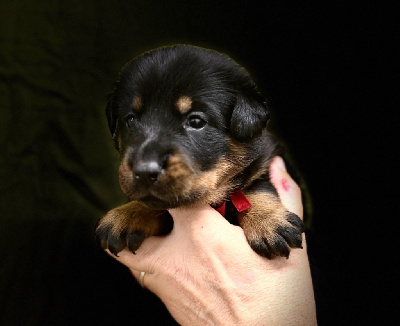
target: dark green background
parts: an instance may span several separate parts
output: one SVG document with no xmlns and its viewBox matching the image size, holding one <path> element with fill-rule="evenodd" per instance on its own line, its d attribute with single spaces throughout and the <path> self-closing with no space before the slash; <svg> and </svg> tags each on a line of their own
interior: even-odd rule
<svg viewBox="0 0 400 326">
<path fill-rule="evenodd" d="M 91 0 L 56 1 L 0 0 L 0 325 L 103 325 L 124 322 L 133 325 L 168 325 L 173 323 L 163 305 L 150 293 L 142 290 L 124 268 L 97 249 L 92 235 L 96 222 L 108 209 L 125 202 L 117 181 L 117 158 L 104 114 L 107 97 L 122 65 L 141 52 L 163 45 L 185 43 L 208 47 L 228 54 L 248 68 L 272 107 L 271 129 L 286 143 L 290 153 L 306 180 L 313 203 L 313 229 L 309 241 L 320 325 L 355 325 L 364 319 L 371 324 L 383 317 L 392 316 L 399 303 L 388 299 L 380 284 L 381 279 L 390 280 L 392 288 L 399 288 L 397 279 L 388 275 L 381 255 L 389 251 L 390 243 L 376 240 L 381 233 L 385 235 L 391 231 L 390 217 L 398 215 L 398 208 L 391 211 L 375 182 L 381 180 L 388 169 L 379 168 L 378 161 L 391 150 L 386 141 L 393 129 L 386 126 L 396 105 L 390 95 L 394 88 L 388 77 L 393 73 L 389 58 L 393 53 L 392 31 L 396 9 L 371 4 L 360 7 L 336 4 L 288 4 L 283 1 L 269 2 L 179 1 L 119 1 Z"/>
</svg>

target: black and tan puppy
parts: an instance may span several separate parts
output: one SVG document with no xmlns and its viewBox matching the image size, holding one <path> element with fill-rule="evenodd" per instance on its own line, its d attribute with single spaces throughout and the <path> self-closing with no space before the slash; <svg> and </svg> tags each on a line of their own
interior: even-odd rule
<svg viewBox="0 0 400 326">
<path fill-rule="evenodd" d="M 179 45 L 147 52 L 131 61 L 122 69 L 115 90 L 110 98 L 106 111 L 109 126 L 121 159 L 119 174 L 120 186 L 131 202 L 112 210 L 101 220 L 96 231 L 97 238 L 102 248 L 107 248 L 115 255 L 127 246 L 134 253 L 146 237 L 168 233 L 173 228 L 172 219 L 166 209 L 203 202 L 217 208 L 225 208 L 229 219 L 234 215 L 245 234 L 251 247 L 259 254 L 269 258 L 276 256 L 288 256 L 291 248 L 301 248 L 303 224 L 299 217 L 285 209 L 269 179 L 269 166 L 273 157 L 279 154 L 279 146 L 266 129 L 269 114 L 263 99 L 248 73 L 236 63 L 226 56 L 213 51 L 191 46 Z"/>
</svg>

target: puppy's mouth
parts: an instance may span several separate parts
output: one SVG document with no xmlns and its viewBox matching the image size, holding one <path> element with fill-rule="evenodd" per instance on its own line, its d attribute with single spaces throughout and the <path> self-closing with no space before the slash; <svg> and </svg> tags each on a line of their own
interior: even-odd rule
<svg viewBox="0 0 400 326">
<path fill-rule="evenodd" d="M 193 199 L 192 199 L 176 198 L 175 200 L 171 198 L 165 199 L 159 198 L 155 196 L 148 195 L 143 197 L 139 199 L 138 200 L 150 208 L 157 209 L 166 209 L 175 208 L 182 205 L 189 204 L 193 202 Z"/>
<path fill-rule="evenodd" d="M 150 208 L 157 209 L 167 209 L 190 204 L 196 202 L 201 197 L 202 193 L 195 189 L 191 189 L 185 185 L 180 185 L 185 180 L 170 180 L 164 184 L 159 184 L 157 183 L 148 187 L 138 187 L 138 185 L 133 185 L 127 193 L 128 197 L 132 200 L 140 201 L 141 202 Z M 184 189 L 178 189 L 180 188 L 186 188 Z"/>
</svg>

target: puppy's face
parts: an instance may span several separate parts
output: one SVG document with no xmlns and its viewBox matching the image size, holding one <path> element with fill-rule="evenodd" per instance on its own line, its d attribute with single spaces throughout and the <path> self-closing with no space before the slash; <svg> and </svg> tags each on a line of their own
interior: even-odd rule
<svg viewBox="0 0 400 326">
<path fill-rule="evenodd" d="M 119 173 L 121 188 L 131 200 L 139 200 L 153 208 L 169 208 L 196 202 L 214 204 L 222 201 L 228 193 L 239 185 L 235 184 L 234 177 L 244 170 L 258 155 L 251 150 L 251 145 L 261 134 L 268 119 L 268 113 L 259 94 L 249 76 L 243 69 L 227 57 L 208 50 L 187 46 L 175 46 L 160 49 L 149 52 L 128 63 L 121 72 L 116 88 L 110 99 L 107 109 L 108 122 L 121 158 Z"/>
</svg>

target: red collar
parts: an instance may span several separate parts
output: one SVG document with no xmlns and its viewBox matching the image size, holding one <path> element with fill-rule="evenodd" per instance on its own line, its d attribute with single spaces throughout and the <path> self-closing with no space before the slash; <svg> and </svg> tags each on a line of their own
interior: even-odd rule
<svg viewBox="0 0 400 326">
<path fill-rule="evenodd" d="M 241 212 L 251 207 L 251 204 L 245 196 L 240 190 L 236 190 L 231 194 L 229 196 L 232 203 L 238 212 Z M 225 216 L 225 212 L 226 202 L 224 202 L 214 208 L 223 216 Z"/>
</svg>

